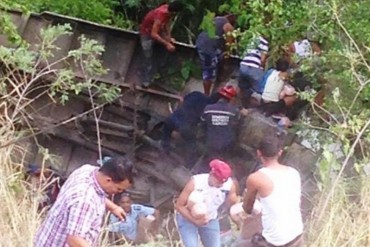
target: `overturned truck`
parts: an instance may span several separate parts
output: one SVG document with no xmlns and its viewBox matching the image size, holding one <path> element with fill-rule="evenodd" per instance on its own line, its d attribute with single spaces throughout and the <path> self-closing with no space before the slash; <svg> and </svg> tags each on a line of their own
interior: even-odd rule
<svg viewBox="0 0 370 247">
<path fill-rule="evenodd" d="M 66 177 L 76 168 L 86 163 L 97 164 L 100 150 L 103 156 L 130 155 L 135 159 L 135 168 L 137 172 L 134 186 L 130 191 L 135 201 L 163 208 L 172 208 L 173 199 L 193 174 L 183 166 L 181 147 L 176 149 L 172 153 L 167 155 L 160 151 L 158 147 L 163 121 L 179 103 L 181 93 L 185 90 L 190 91 L 199 90 L 202 81 L 191 76 L 184 78 L 185 84 L 180 87 L 173 87 L 171 77 L 162 76 L 149 88 L 140 88 L 139 69 L 143 58 L 137 33 L 130 31 L 104 26 L 78 19 L 46 12 L 41 14 L 26 15 L 16 11 L 7 11 L 22 38 L 37 52 L 37 45 L 40 41 L 40 31 L 46 27 L 69 23 L 72 28 L 72 35 L 59 37 L 54 44 L 59 47 L 50 61 L 40 65 L 45 67 L 64 56 L 71 50 L 80 46 L 80 35 L 96 40 L 105 49 L 100 59 L 109 72 L 94 79 L 100 83 L 113 84 L 121 88 L 121 96 L 109 104 L 101 104 L 97 110 L 99 114 L 98 122 L 92 111 L 91 97 L 86 92 L 72 97 L 64 104 L 51 101 L 47 95 L 37 98 L 27 109 L 32 127 L 38 130 L 36 138 L 22 139 L 21 143 L 27 152 L 23 162 L 29 164 L 51 166 Z M 240 152 L 230 161 L 237 179 L 243 184 L 245 178 L 253 169 L 256 163 L 255 149 L 262 137 L 271 132 L 276 132 L 279 128 L 274 121 L 255 111 L 247 116 L 240 127 L 238 144 Z M 311 209 L 310 197 L 316 189 L 312 171 L 318 155 L 299 144 L 300 140 L 292 133 L 288 133 L 287 148 L 282 158 L 283 163 L 294 166 L 301 172 L 303 179 L 303 190 L 305 194 L 305 210 Z M 184 64 L 197 64 L 195 49 L 190 45 L 177 43 L 175 54 L 170 57 L 172 76 L 180 73 Z M 223 83 L 230 80 L 238 69 L 239 59 L 232 57 L 225 62 L 223 73 L 220 80 Z M 83 74 L 80 67 L 72 62 L 62 66 L 72 66 L 75 78 L 81 78 Z M 13 47 L 5 35 L 0 35 L 0 46 Z M 46 147 L 53 158 L 46 160 L 40 151 Z M 162 59 L 160 53 L 157 58 Z"/>
</svg>

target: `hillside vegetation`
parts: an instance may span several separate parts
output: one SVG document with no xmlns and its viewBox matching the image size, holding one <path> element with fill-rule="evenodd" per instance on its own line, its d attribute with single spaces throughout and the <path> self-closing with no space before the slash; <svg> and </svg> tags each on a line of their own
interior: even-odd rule
<svg viewBox="0 0 370 247">
<path fill-rule="evenodd" d="M 311 102 L 308 116 L 302 118 L 299 131 L 322 154 L 315 173 L 320 193 L 314 200 L 315 207 L 306 225 L 306 246 L 315 247 L 342 246 L 365 247 L 370 245 L 369 211 L 370 199 L 370 180 L 368 176 L 370 156 L 370 112 L 369 108 L 370 92 L 370 20 L 368 16 L 370 1 L 365 0 L 353 1 L 344 1 L 330 0 L 325 1 L 273 0 L 269 1 L 261 0 L 249 1 L 237 0 L 215 1 L 196 1 L 188 0 L 186 12 L 176 20 L 175 26 L 178 37 L 187 42 L 193 41 L 195 36 L 199 31 L 198 26 L 203 22 L 202 27 L 206 28 L 216 12 L 220 13 L 233 12 L 238 15 L 238 29 L 234 34 L 240 42 L 234 49 L 241 53 L 251 38 L 258 34 L 269 35 L 272 48 L 272 60 L 278 58 L 286 45 L 303 37 L 307 37 L 320 43 L 323 53 L 317 58 L 305 61 L 302 67 L 305 73 L 325 94 L 322 105 L 314 102 L 317 92 L 313 91 L 301 95 Z M 14 51 L 0 46 L 0 61 L 3 71 L 0 77 L 0 163 L 0 194 L 1 198 L 0 217 L 2 234 L 0 238 L 1 246 L 32 246 L 32 239 L 40 221 L 40 215 L 37 210 L 35 193 L 30 193 L 23 179 L 22 145 L 16 141 L 24 136 L 32 135 L 33 130 L 20 129 L 18 125 L 26 123 L 28 117 L 24 107 L 31 101 L 27 97 L 28 84 L 35 82 L 26 77 L 13 77 L 14 70 L 23 70 L 38 76 L 33 67 L 37 59 L 16 33 L 8 17 L 1 11 L 0 20 L 0 33 L 6 33 L 17 46 Z M 157 5 L 160 1 L 147 1 L 133 0 L 120 2 L 116 1 L 90 1 L 88 7 L 84 1 L 19 0 L 15 1 L 5 0 L 0 3 L 1 8 L 17 8 L 30 11 L 42 11 L 47 10 L 64 14 L 68 14 L 98 22 L 137 29 L 138 21 L 149 8 Z M 71 78 L 67 76 L 69 71 L 61 71 L 58 83 L 44 89 L 44 93 L 58 100 L 68 100 L 68 95 L 75 92 Z M 86 64 L 93 63 L 91 73 L 103 73 L 104 69 L 97 65 L 94 54 L 102 52 L 94 43 L 89 43 L 92 48 L 88 53 L 93 55 L 87 60 L 77 52 L 75 59 L 82 59 Z M 68 27 L 47 32 L 46 37 L 51 42 L 53 37 L 68 31 Z M 340 160 L 328 146 L 333 143 L 339 143 L 342 156 Z M 93 81 L 88 80 L 79 86 L 86 89 L 96 87 Z M 114 88 L 109 95 L 111 100 L 118 94 Z"/>
</svg>

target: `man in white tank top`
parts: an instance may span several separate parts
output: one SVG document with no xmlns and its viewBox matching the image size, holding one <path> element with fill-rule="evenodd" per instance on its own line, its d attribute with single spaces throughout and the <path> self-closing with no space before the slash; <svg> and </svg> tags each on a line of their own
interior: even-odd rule
<svg viewBox="0 0 370 247">
<path fill-rule="evenodd" d="M 301 182 L 300 175 L 297 170 L 291 167 L 280 164 L 278 159 L 282 152 L 282 145 L 283 141 L 276 136 L 272 137 L 269 136 L 264 138 L 261 142 L 257 151 L 258 156 L 262 162 L 263 168 L 252 174 L 247 178 L 246 185 L 246 191 L 243 202 L 243 208 L 247 214 L 252 214 L 254 201 L 257 199 L 261 202 L 262 233 L 254 236 L 252 240 L 253 247 L 262 247 L 266 246 L 271 247 L 277 246 L 292 247 L 297 247 L 302 245 L 302 239 L 303 225 L 300 207 L 301 193 Z"/>
<path fill-rule="evenodd" d="M 218 159 L 214 159 L 210 163 L 211 172 L 209 173 L 194 175 L 185 187 L 177 199 L 175 207 L 177 211 L 176 220 L 179 231 L 184 247 L 197 247 L 199 237 L 204 247 L 221 247 L 220 232 L 220 227 L 218 219 L 218 208 L 226 201 L 229 206 L 236 204 L 237 198 L 235 185 L 230 177 L 231 175 L 231 169 L 228 164 Z"/>
</svg>

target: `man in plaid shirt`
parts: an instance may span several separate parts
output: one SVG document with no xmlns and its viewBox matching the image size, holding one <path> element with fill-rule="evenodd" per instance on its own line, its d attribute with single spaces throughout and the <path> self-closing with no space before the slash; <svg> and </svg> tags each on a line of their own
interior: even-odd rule
<svg viewBox="0 0 370 247">
<path fill-rule="evenodd" d="M 132 164 L 127 158 L 113 158 L 105 162 L 101 168 L 90 165 L 85 165 L 75 170 L 69 177 L 62 187 L 57 199 L 37 233 L 34 242 L 35 247 L 84 247 L 97 246 L 98 239 L 103 221 L 103 217 L 107 209 L 122 220 L 126 217 L 122 208 L 110 201 L 106 196 L 122 192 L 129 187 L 130 187 L 133 181 Z"/>
</svg>

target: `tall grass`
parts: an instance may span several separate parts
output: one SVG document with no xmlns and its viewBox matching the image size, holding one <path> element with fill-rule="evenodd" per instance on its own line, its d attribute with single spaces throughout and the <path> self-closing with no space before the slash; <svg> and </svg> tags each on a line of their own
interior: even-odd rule
<svg viewBox="0 0 370 247">
<path fill-rule="evenodd" d="M 22 165 L 13 159 L 13 154 L 17 153 L 17 155 L 23 153 L 22 149 L 17 151 L 20 147 L 13 145 L 0 149 L 0 231 L 0 246 L 32 246 L 32 241 L 36 228 L 39 223 L 39 216 L 37 212 L 37 203 L 32 199 L 31 194 L 27 189 L 26 185 L 23 181 Z M 0 143 L 4 143 L 14 138 L 14 133 L 10 127 L 5 121 L 0 124 Z M 18 160 L 21 161 L 22 157 L 18 156 Z"/>
<path fill-rule="evenodd" d="M 321 219 L 316 218 L 323 209 L 323 204 L 327 197 L 326 191 L 321 194 L 317 204 L 308 223 L 307 232 L 307 246 L 310 247 L 366 247 L 370 246 L 370 181 L 368 176 L 360 176 L 359 177 L 348 179 L 343 179 L 339 182 L 331 199 Z"/>
</svg>

